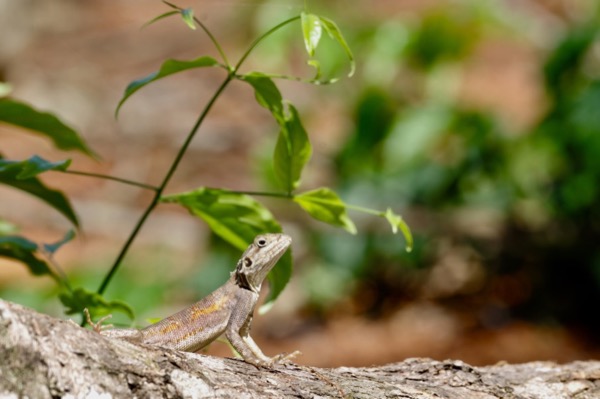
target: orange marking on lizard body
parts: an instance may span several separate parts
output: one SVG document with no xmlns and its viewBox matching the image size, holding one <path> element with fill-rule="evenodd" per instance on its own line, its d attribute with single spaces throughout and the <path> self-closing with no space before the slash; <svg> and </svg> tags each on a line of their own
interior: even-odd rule
<svg viewBox="0 0 600 399">
<path fill-rule="evenodd" d="M 178 321 L 173 321 L 158 329 L 151 329 L 145 328 L 144 332 L 147 337 L 160 336 L 166 334 L 179 328 L 180 328 L 180 322 Z"/>
<path fill-rule="evenodd" d="M 228 298 L 227 296 L 222 296 L 215 302 L 211 305 L 205 308 L 195 307 L 192 310 L 191 316 L 191 320 L 196 320 L 204 315 L 213 313 L 219 311 L 223 309 L 223 304 L 227 302 Z"/>
<path fill-rule="evenodd" d="M 179 329 L 181 326 L 180 322 L 179 321 L 175 321 L 165 325 L 162 329 L 161 327 L 160 331 L 162 334 L 166 334 L 172 331 Z"/>
<path fill-rule="evenodd" d="M 191 337 L 192 337 L 203 331 L 206 328 L 203 326 L 196 329 L 190 331 L 181 338 L 182 341 L 184 341 Z"/>
</svg>

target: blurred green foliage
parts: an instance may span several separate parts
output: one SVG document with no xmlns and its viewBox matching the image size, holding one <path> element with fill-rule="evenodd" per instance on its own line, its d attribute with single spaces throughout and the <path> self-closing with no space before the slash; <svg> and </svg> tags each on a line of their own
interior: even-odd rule
<svg viewBox="0 0 600 399">
<path fill-rule="evenodd" d="M 453 305 L 458 302 L 478 316 L 483 326 L 495 326 L 520 316 L 537 321 L 578 324 L 600 333 L 600 324 L 594 312 L 600 298 L 600 160 L 600 10 L 561 17 L 563 32 L 550 35 L 555 41 L 544 47 L 517 27 L 519 18 L 494 2 L 463 2 L 437 6 L 410 18 L 390 17 L 388 21 L 338 18 L 345 32 L 358 60 L 357 77 L 350 82 L 351 89 L 340 87 L 352 110 L 352 129 L 335 157 L 333 185 L 347 203 L 368 204 L 378 209 L 394 203 L 394 210 L 406 216 L 415 236 L 414 250 L 408 255 L 399 239 L 390 235 L 386 223 L 356 216 L 361 234 L 355 237 L 328 228 L 307 232 L 305 238 L 311 249 L 300 261 L 298 276 L 309 296 L 311 310 L 325 312 L 351 295 L 357 309 L 373 316 L 395 309 L 401 301 L 428 296 Z M 520 130 L 491 109 L 463 105 L 456 92 L 474 51 L 491 38 L 528 44 L 539 56 L 538 83 L 546 95 L 539 120 Z M 465 263 L 474 262 L 484 267 L 484 278 L 468 289 L 459 286 L 434 292 L 426 290 L 433 270 L 454 250 Z M 190 290 L 204 289 L 206 293 L 223 282 L 237 256 L 214 238 L 216 252 L 205 262 L 212 267 L 200 269 L 188 281 Z M 291 30 L 280 32 L 258 49 L 256 57 L 277 70 L 303 47 Z M 318 55 L 326 75 L 340 75 L 347 66 L 345 59 L 325 45 Z M 245 7 L 240 22 L 255 23 L 257 32 L 264 30 L 264 21 L 272 19 L 274 10 L 285 12 L 266 1 L 249 16 Z M 331 2 L 330 7 L 347 7 L 346 2 Z M 246 36 L 251 36 L 249 26 L 240 27 Z M 331 14 L 345 15 L 339 9 Z M 129 291 L 143 293 L 143 288 Z"/>
<path fill-rule="evenodd" d="M 600 18 L 598 10 L 582 19 L 563 17 L 564 31 L 549 48 L 540 48 L 525 30 L 518 30 L 506 9 L 466 6 L 438 5 L 415 20 L 361 21 L 350 41 L 358 56 L 361 79 L 354 98 L 353 129 L 335 159 L 337 191 L 350 203 L 394 204 L 415 231 L 415 252 L 405 254 L 402 247 L 384 237 L 378 225 L 362 220 L 359 230 L 370 231 L 364 236 L 347 238 L 326 230 L 311 239 L 319 258 L 325 261 L 305 272 L 303 278 L 317 308 L 327 307 L 352 293 L 359 308 L 371 314 L 381 314 L 406 299 L 425 296 L 432 267 L 444 261 L 446 244 L 470 255 L 463 262 L 475 261 L 485 269 L 485 278 L 477 283 L 475 291 L 447 290 L 437 298 L 461 298 L 466 303 L 478 303 L 472 310 L 479 314 L 482 324 L 497 325 L 504 320 L 488 320 L 500 314 L 540 321 L 574 323 L 600 330 L 600 324 L 588 311 L 600 301 L 600 203 L 600 94 Z M 526 42 L 540 54 L 539 84 L 547 96 L 539 120 L 519 130 L 493 110 L 463 105 L 456 91 L 475 49 L 490 39 Z M 479 232 L 486 228 L 494 230 L 492 234 Z"/>
<path fill-rule="evenodd" d="M 221 83 L 207 102 L 167 170 L 161 184 L 156 186 L 112 176 L 67 169 L 72 161 L 50 162 L 36 155 L 24 161 L 3 160 L 0 154 L 0 182 L 38 197 L 59 211 L 79 228 L 79 222 L 66 197 L 60 192 L 46 188 L 35 176 L 50 170 L 112 180 L 153 191 L 154 195 L 123 244 L 115 260 L 95 292 L 71 285 L 67 276 L 51 258 L 57 249 L 74 238 L 76 233 L 70 232 L 57 243 L 40 245 L 21 236 L 0 236 L 0 256 L 23 262 L 34 275 L 51 275 L 65 290 L 58 295 L 68 314 L 80 313 L 89 315 L 102 315 L 117 311 L 123 312 L 133 319 L 133 310 L 125 303 L 117 300 L 109 301 L 102 296 L 149 216 L 160 202 L 178 203 L 206 222 L 211 231 L 240 250 L 246 249 L 258 234 L 283 231 L 269 210 L 251 196 L 277 197 L 293 201 L 315 219 L 356 232 L 353 223 L 346 213 L 347 205 L 331 190 L 325 187 L 303 192 L 296 192 L 302 176 L 302 172 L 312 153 L 312 146 L 295 106 L 283 97 L 274 81 L 274 77 L 325 86 L 336 81 L 337 77 L 323 78 L 320 63 L 315 54 L 324 32 L 341 47 L 350 67 L 349 77 L 353 75 L 355 68 L 353 55 L 336 23 L 332 20 L 306 11 L 282 21 L 273 21 L 274 26 L 258 36 L 251 42 L 235 64 L 231 64 L 220 43 L 204 23 L 194 16 L 193 10 L 164 2 L 171 10 L 152 19 L 147 25 L 177 14 L 192 31 L 199 26 L 219 54 L 220 62 L 208 55 L 190 60 L 168 59 L 162 63 L 159 70 L 130 82 L 116 108 L 115 116 L 129 97 L 148 84 L 172 75 L 192 69 L 212 67 L 222 68 L 226 73 Z M 273 170 L 279 186 L 274 192 L 241 192 L 222 189 L 201 187 L 185 193 L 162 196 L 179 164 L 212 107 L 229 84 L 237 79 L 252 85 L 258 104 L 270 111 L 280 129 L 273 157 Z M 301 31 L 308 57 L 307 64 L 316 70 L 316 74 L 311 80 L 290 75 L 269 76 L 261 72 L 239 73 L 240 68 L 256 46 L 280 29 L 295 22 L 301 22 Z M 0 102 L 0 121 L 46 136 L 59 148 L 80 150 L 90 156 L 94 155 L 77 133 L 53 114 L 38 111 L 27 104 L 2 98 Z M 269 274 L 270 295 L 266 305 L 272 303 L 287 284 L 291 276 L 291 256 L 286 253 Z M 353 209 L 386 219 L 393 233 L 401 232 L 406 238 L 408 251 L 411 247 L 412 239 L 409 228 L 402 218 L 390 209 L 379 211 L 362 207 Z"/>
</svg>

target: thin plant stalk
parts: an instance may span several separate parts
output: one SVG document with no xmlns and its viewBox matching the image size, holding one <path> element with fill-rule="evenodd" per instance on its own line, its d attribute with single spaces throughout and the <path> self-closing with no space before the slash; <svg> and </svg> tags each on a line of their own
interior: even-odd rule
<svg viewBox="0 0 600 399">
<path fill-rule="evenodd" d="M 217 90 L 213 95 L 201 113 L 193 127 L 188 134 L 184 143 L 178 152 L 163 180 L 161 184 L 155 188 L 155 193 L 152 200 L 136 224 L 118 255 L 111 268 L 103 280 L 97 291 L 98 294 L 102 295 L 115 274 L 140 230 L 153 210 L 158 204 L 161 196 L 173 175 L 205 118 L 217 99 L 232 80 L 237 77 L 237 72 L 243 63 L 259 43 L 280 28 L 300 18 L 300 16 L 296 16 L 281 23 L 272 28 L 256 39 L 249 47 L 232 70 L 228 74 Z M 213 36 L 209 34 L 209 37 L 216 42 Z"/>
</svg>

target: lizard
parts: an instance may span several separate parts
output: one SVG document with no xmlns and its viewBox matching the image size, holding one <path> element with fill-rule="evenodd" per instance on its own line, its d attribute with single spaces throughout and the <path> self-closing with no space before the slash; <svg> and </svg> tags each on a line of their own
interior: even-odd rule
<svg viewBox="0 0 600 399">
<path fill-rule="evenodd" d="M 105 329 L 101 324 L 105 318 L 93 324 L 87 311 L 88 321 L 95 331 L 106 337 L 124 339 L 131 342 L 190 352 L 195 352 L 209 344 L 223 334 L 244 360 L 257 366 L 270 366 L 287 360 L 300 353 L 282 354 L 271 357 L 266 356 L 250 336 L 250 327 L 262 284 L 267 275 L 291 244 L 291 238 L 284 234 L 264 234 L 257 236 L 242 255 L 226 283 L 196 303 L 156 323 L 139 330 L 134 328 L 116 329 Z"/>
</svg>

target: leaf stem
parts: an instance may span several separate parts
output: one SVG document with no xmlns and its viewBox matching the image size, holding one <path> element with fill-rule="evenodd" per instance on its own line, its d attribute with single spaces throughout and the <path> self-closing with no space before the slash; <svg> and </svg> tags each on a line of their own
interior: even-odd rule
<svg viewBox="0 0 600 399">
<path fill-rule="evenodd" d="M 299 15 L 282 22 L 274 27 L 270 29 L 262 35 L 256 39 L 252 43 L 245 53 L 242 56 L 234 68 L 234 71 L 237 72 L 243 63 L 250 54 L 259 43 L 273 33 L 282 27 L 301 18 Z"/>
<path fill-rule="evenodd" d="M 201 28 L 207 35 L 219 53 L 222 59 L 228 70 L 232 69 L 231 68 L 230 64 L 226 56 L 224 51 L 214 36 L 210 31 L 198 18 L 194 16 L 194 20 Z M 163 3 L 167 4 L 170 7 L 177 10 L 181 13 L 184 9 L 176 5 L 169 2 L 163 0 Z"/>
<path fill-rule="evenodd" d="M 178 152 L 176 156 L 159 187 L 158 187 L 152 200 L 138 221 L 121 250 L 111 268 L 105 277 L 97 291 L 100 296 L 104 292 L 112 278 L 128 251 L 131 245 L 147 219 L 157 205 L 162 194 L 178 166 L 200 126 L 217 99 L 232 79 L 233 74 L 228 74 L 225 79 L 206 105 L 193 127 L 190 131 L 184 143 Z"/>
<path fill-rule="evenodd" d="M 159 188 L 155 186 L 142 183 L 130 180 L 103 174 L 73 170 L 63 170 L 65 171 L 58 170 L 54 171 L 59 172 L 71 174 L 91 177 L 98 178 L 115 181 L 129 185 L 154 191 L 157 191 Z"/>
<path fill-rule="evenodd" d="M 50 269 L 52 278 L 57 282 L 59 286 L 63 286 L 67 291 L 72 292 L 72 288 L 69 280 L 67 275 L 57 262 L 54 259 L 53 255 L 45 251 L 41 251 L 41 252 L 48 262 L 55 270 Z"/>
<path fill-rule="evenodd" d="M 228 190 L 230 193 L 246 195 L 253 196 L 257 196 L 272 197 L 288 199 L 293 198 L 293 194 L 281 193 L 268 192 L 246 191 Z"/>
<path fill-rule="evenodd" d="M 383 212 L 376 210 L 355 205 L 345 203 L 345 207 L 348 209 L 365 213 L 381 217 L 385 216 L 385 212 Z"/>
<path fill-rule="evenodd" d="M 227 67 L 229 70 L 231 67 L 229 61 L 224 51 L 214 36 L 204 24 L 196 17 L 194 17 L 194 20 L 201 28 L 207 35 L 219 53 L 224 63 Z"/>
<path fill-rule="evenodd" d="M 230 192 L 236 194 L 242 194 L 252 196 L 256 196 L 273 197 L 287 199 L 292 199 L 296 196 L 291 193 L 282 193 L 253 191 L 249 191 L 227 190 Z M 365 213 L 381 217 L 385 217 L 385 212 L 380 211 L 356 205 L 344 203 L 344 207 L 348 209 Z M 326 200 L 322 200 L 319 202 L 328 203 L 332 203 Z"/>
<path fill-rule="evenodd" d="M 263 73 L 264 76 L 274 79 L 281 79 L 311 84 L 318 85 L 327 85 L 335 83 L 340 79 L 338 78 L 334 78 L 326 80 L 322 80 L 306 78 L 288 75 L 283 74 Z"/>
<path fill-rule="evenodd" d="M 261 41 L 280 28 L 300 18 L 300 16 L 296 16 L 285 21 L 277 25 L 269 30 L 254 41 L 242 56 L 233 69 L 230 69 L 227 76 L 213 95 L 204 108 L 172 163 L 161 184 L 156 188 L 154 197 L 136 224 L 109 271 L 96 292 L 102 295 L 110 282 L 140 230 L 151 213 L 158 204 L 161 196 L 187 150 L 191 142 L 205 118 L 217 99 L 228 85 L 236 76 L 238 70 L 252 51 Z M 223 57 L 224 53 L 214 38 L 200 22 L 196 20 L 209 36 Z M 174 8 L 181 10 L 180 8 L 163 0 L 167 4 Z M 224 62 L 229 65 L 225 57 Z M 276 195 L 283 196 L 289 197 L 289 195 Z"/>
</svg>

